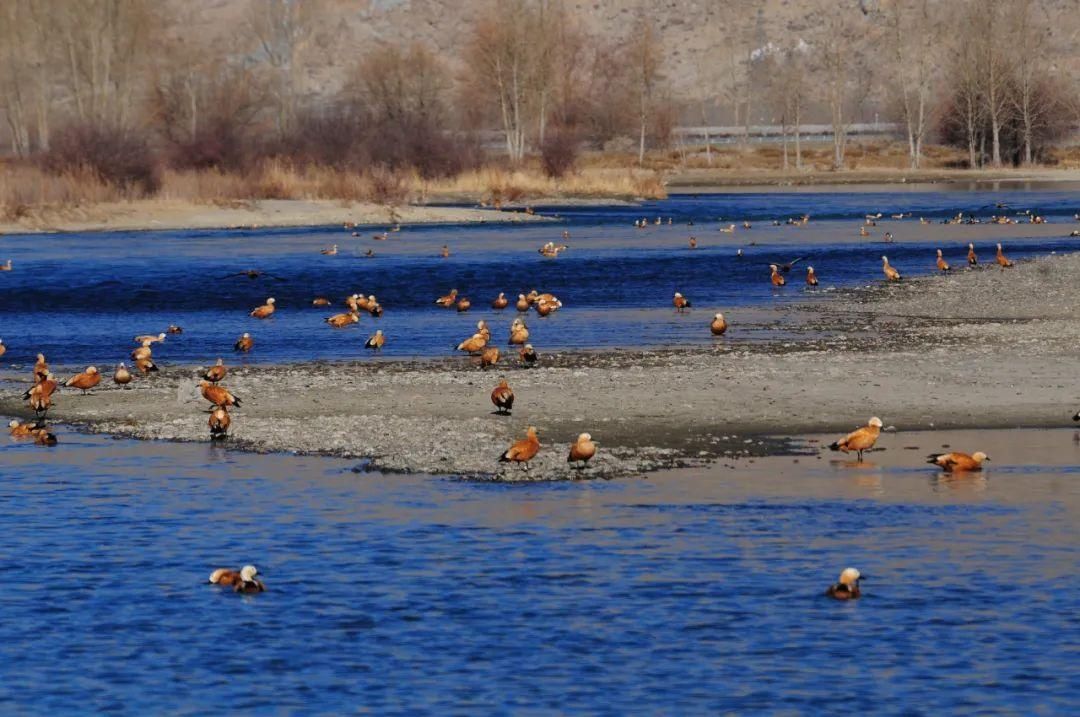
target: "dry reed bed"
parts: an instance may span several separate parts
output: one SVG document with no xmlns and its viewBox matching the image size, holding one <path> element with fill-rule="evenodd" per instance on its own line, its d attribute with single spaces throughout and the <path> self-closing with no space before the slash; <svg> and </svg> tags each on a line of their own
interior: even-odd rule
<svg viewBox="0 0 1080 717">
<path fill-rule="evenodd" d="M 228 206 L 261 199 L 308 200 L 335 200 L 395 206 L 412 203 L 421 203 L 444 197 L 466 197 L 492 205 L 553 197 L 624 198 L 663 198 L 666 194 L 662 176 L 657 172 L 631 169 L 587 168 L 559 179 L 544 176 L 537 166 L 514 170 L 490 167 L 469 171 L 451 178 L 425 179 L 416 174 L 376 169 L 360 173 L 319 166 L 295 166 L 279 161 L 268 161 L 245 173 L 212 169 L 162 172 L 160 189 L 149 197 L 103 181 L 90 171 L 71 171 L 60 174 L 50 173 L 32 165 L 0 165 L 0 219 L 11 222 L 32 221 L 42 215 L 88 208 L 97 204 L 156 199 Z"/>
</svg>

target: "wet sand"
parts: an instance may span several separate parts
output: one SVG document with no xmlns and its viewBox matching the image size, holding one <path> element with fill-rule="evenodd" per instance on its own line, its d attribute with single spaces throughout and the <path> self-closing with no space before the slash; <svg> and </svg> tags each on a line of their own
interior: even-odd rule
<svg viewBox="0 0 1080 717">
<path fill-rule="evenodd" d="M 783 339 L 741 343 L 736 314 L 729 335 L 702 349 L 545 353 L 538 368 L 525 369 L 510 361 L 483 372 L 468 358 L 237 368 L 224 383 L 244 401 L 234 414 L 232 446 L 261 451 L 298 451 L 369 459 L 372 469 L 522 480 L 620 476 L 789 450 L 787 441 L 764 437 L 843 432 L 878 414 L 890 430 L 1067 426 L 1080 403 L 1080 254 L 1047 257 L 1002 271 L 993 266 L 886 286 L 875 280 L 863 288 L 833 292 L 825 301 L 766 309 L 766 328 L 776 326 Z M 161 374 L 123 391 L 111 386 L 84 397 L 69 389 L 62 392 L 49 418 L 86 425 L 91 430 L 156 439 L 207 440 L 206 403 L 196 394 L 197 367 L 167 367 Z M 496 458 L 529 425 L 537 426 L 544 447 L 529 471 L 497 464 Z M 585 430 L 601 443 L 601 452 L 590 468 L 578 473 L 565 464 L 568 442 Z M 505 376 L 518 397 L 512 417 L 493 415 L 489 392 Z M 10 382 L 0 394 L 0 413 L 26 415 L 19 389 Z M 0 378 L 26 384 L 24 372 L 5 371 Z M 697 310 L 704 332 L 712 314 Z M 499 325 L 493 341 L 500 346 L 506 340 Z"/>
<path fill-rule="evenodd" d="M 177 200 L 151 199 L 119 203 L 107 203 L 54 210 L 43 210 L 19 222 L 0 222 L 0 234 L 28 234 L 66 232 L 163 230 L 174 229 L 219 229 L 273 227 L 313 227 L 339 225 L 349 222 L 360 225 L 387 226 L 395 224 L 470 223 L 544 221 L 543 217 L 522 212 L 463 207 L 409 205 L 391 208 L 384 205 L 326 200 L 259 200 L 224 206 Z"/>
</svg>

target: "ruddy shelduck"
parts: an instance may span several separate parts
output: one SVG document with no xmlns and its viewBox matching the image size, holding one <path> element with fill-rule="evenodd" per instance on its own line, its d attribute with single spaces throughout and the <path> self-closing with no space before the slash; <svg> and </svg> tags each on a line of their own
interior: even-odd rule
<svg viewBox="0 0 1080 717">
<path fill-rule="evenodd" d="M 525 344 L 519 351 L 519 360 L 526 366 L 532 366 L 536 364 L 538 360 L 538 355 L 534 348 L 531 344 Z"/>
<path fill-rule="evenodd" d="M 376 299 L 375 295 L 369 295 L 367 298 L 367 310 L 370 315 L 377 318 L 383 314 L 383 309 Z"/>
<path fill-rule="evenodd" d="M 493 309 L 500 310 L 504 309 L 508 306 L 509 302 L 504 293 L 500 292 L 497 298 L 493 300 L 491 305 Z"/>
<path fill-rule="evenodd" d="M 166 333 L 160 333 L 156 335 L 143 335 L 134 337 L 133 341 L 137 344 L 143 345 L 162 342 L 166 339 Z"/>
<path fill-rule="evenodd" d="M 471 301 L 466 297 L 460 297 L 456 303 L 456 309 L 458 313 L 463 313 L 468 311 L 471 307 Z"/>
<path fill-rule="evenodd" d="M 326 323 L 335 328 L 342 328 L 359 322 L 359 315 L 354 312 L 348 312 L 334 315 L 325 319 Z"/>
<path fill-rule="evenodd" d="M 458 294 L 459 293 L 457 289 L 451 289 L 449 293 L 436 299 L 434 303 L 437 305 L 449 308 L 455 305 L 457 300 Z"/>
<path fill-rule="evenodd" d="M 819 285 L 819 281 L 814 269 L 812 266 L 808 266 L 807 271 L 806 282 L 808 286 L 812 287 L 816 287 Z"/>
<path fill-rule="evenodd" d="M 528 312 L 531 305 L 527 298 L 524 294 L 519 294 L 518 298 L 516 302 L 515 307 L 517 311 L 523 313 Z"/>
<path fill-rule="evenodd" d="M 222 359 L 219 357 L 216 361 L 216 363 L 205 371 L 202 377 L 203 379 L 212 383 L 217 383 L 224 379 L 227 373 L 227 368 L 224 364 Z"/>
<path fill-rule="evenodd" d="M 947 261 L 943 259 L 943 254 L 941 249 L 936 249 L 936 265 L 939 271 L 943 273 L 951 272 L 951 267 Z"/>
<path fill-rule="evenodd" d="M 774 287 L 781 287 L 786 284 L 786 280 L 780 273 L 776 264 L 771 264 L 770 267 L 771 274 L 770 278 L 771 282 Z"/>
<path fill-rule="evenodd" d="M 234 592 L 245 593 L 257 593 L 266 591 L 265 584 L 257 578 L 258 572 L 254 565 L 246 565 L 239 571 L 224 568 L 215 570 L 210 574 L 208 582 L 212 584 L 228 587 L 232 587 Z"/>
<path fill-rule="evenodd" d="M 941 454 L 932 454 L 928 456 L 927 463 L 939 466 L 946 472 L 973 472 L 982 470 L 982 463 L 991 460 L 986 454 L 980 451 L 970 455 L 959 452 L 953 452 Z"/>
<path fill-rule="evenodd" d="M 861 593 L 860 586 L 861 574 L 857 569 L 850 567 L 843 570 L 839 577 L 837 582 L 829 587 L 826 591 L 826 595 L 838 600 L 848 600 L 860 598 Z"/>
<path fill-rule="evenodd" d="M 12 260 L 8 258 L 5 263 L 0 265 L 0 271 L 12 271 L 13 267 Z"/>
<path fill-rule="evenodd" d="M 500 415 L 510 415 L 513 407 L 514 399 L 514 394 L 506 380 L 502 380 L 493 390 L 491 394 L 491 400 Z"/>
<path fill-rule="evenodd" d="M 529 426 L 526 432 L 526 438 L 515 442 L 500 456 L 499 462 L 509 462 L 522 464 L 525 470 L 528 470 L 530 461 L 537 455 L 541 446 L 537 434 L 535 427 Z"/>
<path fill-rule="evenodd" d="M 1003 252 L 1002 245 L 1001 243 L 997 243 L 996 248 L 996 262 L 1003 270 L 1009 267 L 1013 267 L 1014 263 L 1006 258 Z"/>
<path fill-rule="evenodd" d="M 331 303 L 329 299 L 324 297 L 316 297 L 312 302 L 312 306 L 317 307 L 328 307 Z"/>
<path fill-rule="evenodd" d="M 830 445 L 829 448 L 834 451 L 841 451 L 845 453 L 856 451 L 858 456 L 858 460 L 862 461 L 864 451 L 871 449 L 876 443 L 883 425 L 881 419 L 873 416 L 866 426 L 858 429 Z"/>
<path fill-rule="evenodd" d="M 144 376 L 150 373 L 160 371 L 151 358 L 147 357 L 134 360 L 134 367 Z"/>
<path fill-rule="evenodd" d="M 587 464 L 596 454 L 596 444 L 589 433 L 581 433 L 570 447 L 567 462 L 575 465 L 575 467 L 584 468 Z"/>
<path fill-rule="evenodd" d="M 93 366 L 89 366 L 82 372 L 77 374 L 66 381 L 63 386 L 80 389 L 84 395 L 100 383 L 101 377 L 97 368 Z"/>
<path fill-rule="evenodd" d="M 456 348 L 456 350 L 472 354 L 478 353 L 482 351 L 486 348 L 488 341 L 487 337 L 480 333 L 475 333 L 469 338 L 459 344 Z"/>
<path fill-rule="evenodd" d="M 978 259 L 974 247 L 973 243 L 968 243 L 967 261 L 970 266 L 976 266 L 978 263 Z"/>
<path fill-rule="evenodd" d="M 152 355 L 152 350 L 150 347 L 150 342 L 144 341 L 141 345 L 132 351 L 130 355 L 133 360 L 149 359 Z"/>
<path fill-rule="evenodd" d="M 486 341 L 490 341 L 491 333 L 489 328 L 485 320 L 479 320 L 476 325 L 476 334 L 481 335 L 485 338 Z"/>
<path fill-rule="evenodd" d="M 496 365 L 500 357 L 500 350 L 496 347 L 487 347 L 481 352 L 480 359 L 480 366 L 482 370 L 487 367 Z"/>
<path fill-rule="evenodd" d="M 450 258 L 450 250 L 448 245 L 443 245 L 440 251 L 440 258 Z"/>
<path fill-rule="evenodd" d="M 376 331 L 375 334 L 369 337 L 363 347 L 378 351 L 385 345 L 385 337 L 381 329 Z"/>
<path fill-rule="evenodd" d="M 49 366 L 43 353 L 37 353 L 36 360 L 33 371 L 34 379 L 34 383 L 38 383 L 46 378 L 46 377 L 49 372 Z"/>
<path fill-rule="evenodd" d="M 338 251 L 338 245 L 334 243 L 331 247 L 321 250 L 321 255 L 332 256 L 337 255 Z"/>
<path fill-rule="evenodd" d="M 59 387 L 51 372 L 47 372 L 42 380 L 35 384 L 33 387 L 23 394 L 23 399 L 28 400 L 30 408 L 37 414 L 47 413 L 52 404 L 52 395 Z"/>
<path fill-rule="evenodd" d="M 698 244 L 697 241 L 696 237 L 691 236 L 689 239 L 688 243 L 688 247 L 691 249 L 696 249 Z"/>
<path fill-rule="evenodd" d="M 890 265 L 887 256 L 882 255 L 882 269 L 887 281 L 898 282 L 902 280 L 900 272 Z"/>
<path fill-rule="evenodd" d="M 259 319 L 266 319 L 273 315 L 275 311 L 275 306 L 276 300 L 272 297 L 267 299 L 265 304 L 255 308 L 255 309 L 250 312 L 250 316 Z"/>
<path fill-rule="evenodd" d="M 4 340 L 0 339 L 0 357 L 1 357 L 5 354 L 7 349 L 5 345 L 4 346 L 3 341 Z"/>
<path fill-rule="evenodd" d="M 222 440 L 226 438 L 228 430 L 231 424 L 231 417 L 226 408 L 222 406 L 216 406 L 211 412 L 208 421 L 211 436 L 211 440 Z"/>
<path fill-rule="evenodd" d="M 33 424 L 22 422 L 16 419 L 12 419 L 8 425 L 9 435 L 14 438 L 26 438 L 31 436 L 32 432 L 35 428 L 35 424 Z"/>
<path fill-rule="evenodd" d="M 178 325 L 169 325 L 167 329 L 166 333 L 170 335 L 178 335 L 183 333 L 183 328 Z"/>
<path fill-rule="evenodd" d="M 691 307 L 691 302 L 687 299 L 679 292 L 674 292 L 673 304 L 677 312 L 682 313 L 686 309 Z"/>
<path fill-rule="evenodd" d="M 114 383 L 123 387 L 131 383 L 133 376 L 122 361 L 115 369 L 113 379 Z"/>
<path fill-rule="evenodd" d="M 57 436 L 45 428 L 36 428 L 31 432 L 34 438 L 35 444 L 46 446 L 55 446 L 58 442 Z"/>
<path fill-rule="evenodd" d="M 250 334 L 245 332 L 234 344 L 234 350 L 237 352 L 246 353 L 252 350 L 254 341 Z"/>
<path fill-rule="evenodd" d="M 723 314 L 718 312 L 714 316 L 710 324 L 710 330 L 713 336 L 718 336 L 722 335 L 726 332 L 728 325 Z"/>
<path fill-rule="evenodd" d="M 520 319 L 516 319 L 512 325 L 510 331 L 509 344 L 514 345 L 523 345 L 527 343 L 530 334 L 528 328 Z"/>
<path fill-rule="evenodd" d="M 206 380 L 203 380 L 199 382 L 202 397 L 216 407 L 241 406 L 241 400 L 223 386 L 213 384 Z"/>
</svg>

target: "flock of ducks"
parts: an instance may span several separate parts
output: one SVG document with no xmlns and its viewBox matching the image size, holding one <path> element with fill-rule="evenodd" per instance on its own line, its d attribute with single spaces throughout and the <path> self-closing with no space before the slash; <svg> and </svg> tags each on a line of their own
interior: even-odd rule
<svg viewBox="0 0 1080 717">
<path fill-rule="evenodd" d="M 49 370 L 44 355 L 38 354 L 32 385 L 23 396 L 36 415 L 33 424 L 11 420 L 8 431 L 16 438 L 32 438 L 41 445 L 55 445 L 56 437 L 44 423 L 55 394 L 61 386 L 88 393 L 101 383 L 102 377 L 96 366 L 90 366 L 60 384 Z M 197 385 L 203 398 L 210 404 L 208 424 L 212 441 L 226 438 L 232 422 L 230 410 L 241 406 L 241 400 L 220 383 L 229 371 L 220 357 L 215 364 L 205 371 Z M 164 342 L 167 335 L 183 333 L 179 326 L 170 326 L 166 332 L 136 336 L 131 358 L 134 372 L 123 362 L 116 366 L 112 381 L 123 389 L 139 375 L 146 376 L 159 370 L 153 359 L 153 345 Z M 476 332 L 456 345 L 456 350 L 476 358 L 481 369 L 496 366 L 503 356 L 499 348 L 491 344 L 491 332 L 485 321 L 477 321 Z M 342 329 L 359 323 L 361 312 L 380 317 L 384 310 L 375 296 L 354 293 L 344 299 L 346 310 L 323 319 L 333 329 Z M 517 347 L 518 361 L 525 367 L 536 365 L 540 357 L 531 343 L 528 325 L 520 315 L 510 323 L 508 346 Z M 513 307 L 522 315 L 534 310 L 542 318 L 562 308 L 564 303 L 555 295 L 534 290 L 518 296 Z M 857 452 L 859 457 L 875 444 L 881 429 L 880 419 L 872 418 L 869 424 L 830 446 L 835 450 Z M 528 427 L 525 437 L 511 445 L 498 460 L 521 465 L 526 470 L 541 448 L 535 427 Z M 949 471 L 979 469 L 987 457 L 979 451 L 972 455 L 953 453 L 931 456 L 930 461 Z M 582 468 L 596 455 L 596 444 L 588 433 L 582 433 L 571 446 L 567 462 Z M 491 400 L 499 415 L 511 415 L 515 394 L 504 379 L 491 391 Z M 434 300 L 434 305 L 464 313 L 471 309 L 473 303 L 455 288 Z M 806 257 L 800 257 L 790 262 L 769 264 L 771 285 L 778 288 L 788 284 L 784 275 Z M 268 320 L 277 312 L 276 298 L 270 297 L 249 312 L 251 319 Z M 723 313 L 714 313 L 708 328 L 713 336 L 723 336 L 730 327 Z M 569 247 L 549 240 L 537 250 L 544 258 L 556 258 Z M 233 343 L 236 353 L 249 353 L 255 345 L 252 335 L 246 331 Z M 387 338 L 380 328 L 363 343 L 365 348 L 380 352 Z M 903 275 L 882 255 L 882 270 L 887 282 L 900 282 Z M 678 314 L 693 308 L 691 300 L 676 290 L 671 302 Z M 859 233 L 866 237 L 883 214 L 867 214 Z M 951 273 L 952 266 L 937 248 L 935 262 L 939 273 Z M 997 243 L 995 261 L 1002 270 L 1014 266 Z M 495 311 L 509 308 L 511 301 L 503 291 L 490 304 Z M 805 282 L 810 288 L 820 285 L 814 267 L 807 266 Z M 960 213 L 942 223 L 977 223 L 977 218 Z M 979 264 L 974 244 L 968 243 L 966 257 L 969 268 Z M 665 223 L 660 216 L 651 221 L 641 218 L 633 223 L 638 229 Z M 809 214 L 786 220 L 789 225 L 804 226 L 811 220 Z M 333 303 L 321 295 L 312 301 L 312 307 L 325 308 Z M 336 243 L 320 251 L 323 256 L 337 256 L 340 247 Z M 251 270 L 228 275 L 258 278 L 266 273 Z M 1044 218 L 1029 211 L 1025 213 L 1031 223 L 1046 223 Z M 722 232 L 735 233 L 736 223 L 719 227 Z M 909 218 L 911 213 L 891 214 L 893 220 Z M 443 245 L 439 256 L 449 257 L 449 246 Z M 0 270 L 12 271 L 12 262 L 9 258 Z M 743 230 L 752 228 L 750 221 L 742 221 Z M 995 216 L 990 221 L 1003 224 L 1003 217 Z M 0 357 L 7 351 L 0 338 Z M 696 249 L 697 239 L 691 236 L 690 247 Z M 885 241 L 892 241 L 892 235 L 886 231 Z M 569 232 L 563 231 L 563 239 L 569 239 Z M 375 238 L 387 239 L 384 232 Z M 1074 418 L 1080 422 L 1080 411 Z"/>
<path fill-rule="evenodd" d="M 209 576 L 207 583 L 225 588 L 231 588 L 232 592 L 239 594 L 257 594 L 267 591 L 265 583 L 258 577 L 259 573 L 255 566 L 248 564 L 238 570 L 227 568 L 217 568 Z M 825 595 L 834 599 L 844 601 L 861 598 L 861 587 L 860 582 L 863 578 L 859 570 L 849 566 L 841 572 L 836 583 L 826 588 Z M 596 450 L 588 434 L 582 434 L 571 449 L 571 459 L 586 461 Z M 527 438 L 508 449 L 507 454 L 515 450 L 519 444 L 525 444 L 531 439 Z M 535 439 L 535 431 L 530 427 L 530 436 Z M 529 447 L 521 450 L 533 450 Z"/>
<path fill-rule="evenodd" d="M 76 389 L 86 394 L 99 385 L 102 379 L 99 370 L 93 365 L 60 384 L 50 370 L 44 355 L 39 353 L 33 371 L 33 383 L 23 396 L 35 414 L 35 422 L 10 421 L 8 430 L 11 437 L 33 439 L 38 445 L 55 446 L 58 440 L 44 421 L 60 386 Z M 221 357 L 203 373 L 198 384 L 202 397 L 210 404 L 208 423 L 212 441 L 226 438 L 231 424 L 230 408 L 240 408 L 242 400 L 221 384 L 229 372 Z M 253 594 L 267 590 L 254 565 L 245 565 L 239 570 L 220 568 L 211 573 L 207 583 L 232 589 L 234 593 Z M 832 451 L 855 452 L 861 463 L 865 451 L 873 450 L 884 426 L 880 418 L 872 417 L 866 425 L 828 445 Z M 481 369 L 498 364 L 500 349 L 489 345 L 492 335 L 485 321 L 480 320 L 473 335 L 456 346 L 456 350 L 479 357 Z M 929 455 L 926 461 L 950 473 L 978 472 L 990 459 L 982 450 L 971 454 L 956 452 Z M 324 322 L 333 328 L 343 328 L 359 322 L 360 311 L 381 317 L 382 309 L 375 297 L 353 294 L 344 300 L 348 311 L 328 317 Z M 131 358 L 136 371 L 144 376 L 158 370 L 152 359 L 152 345 L 164 342 L 168 334 L 183 333 L 178 326 L 170 326 L 167 332 L 136 336 Z M 542 449 L 536 427 L 527 427 L 524 438 L 516 441 L 499 456 L 498 462 L 516 464 L 526 470 Z M 529 294 L 519 294 L 514 309 L 523 314 L 534 309 L 541 318 L 563 307 L 562 301 L 553 295 L 532 290 Z M 848 566 L 825 594 L 836 600 L 852 600 L 861 597 L 861 572 Z M 534 365 L 539 357 L 528 340 L 529 330 L 522 317 L 515 317 L 509 331 L 509 346 L 519 346 L 519 359 L 524 366 Z M 584 468 L 597 453 L 597 443 L 589 433 L 581 433 L 569 447 L 566 462 L 575 468 Z M 511 416 L 516 396 L 505 378 L 490 392 L 490 399 L 499 415 Z M 472 303 L 454 289 L 434 301 L 436 306 L 467 312 Z M 786 286 L 785 274 L 802 258 L 787 264 L 770 264 L 770 280 L 774 287 Z M 275 315 L 276 299 L 270 297 L 249 313 L 253 319 L 265 320 Z M 122 361 L 115 369 L 113 383 L 124 389 L 135 377 Z M 722 313 L 715 313 L 709 325 L 713 336 L 723 335 L 729 327 Z M 544 258 L 557 258 L 568 246 L 547 242 L 538 251 Z M 882 266 L 886 281 L 901 282 L 902 276 L 883 254 Z M 254 339 L 246 332 L 234 343 L 234 350 L 245 354 L 253 349 Z M 381 328 L 367 339 L 364 347 L 379 351 L 386 342 Z M 683 313 L 693 305 L 681 292 L 675 292 L 672 302 L 676 312 Z M 936 268 L 943 274 L 953 270 L 939 248 L 936 252 Z M 1002 270 L 1014 266 L 997 243 L 996 262 Z M 502 291 L 490 304 L 494 310 L 506 309 L 510 302 Z M 866 224 L 859 229 L 862 236 L 868 236 L 867 226 L 875 226 L 882 214 L 866 215 Z M 973 244 L 967 244 L 966 262 L 972 268 L 979 263 Z M 807 267 L 806 284 L 814 288 L 819 282 L 812 266 Z M 314 307 L 329 307 L 332 302 L 323 296 L 312 301 Z M 320 253 L 332 257 L 339 252 L 336 243 Z M 787 223 L 802 226 L 810 220 L 808 214 Z M 11 259 L 0 265 L 0 271 L 12 271 Z M 252 271 L 239 274 L 255 279 L 263 272 Z M 635 220 L 635 227 L 647 228 L 648 220 Z M 1030 215 L 1031 223 L 1044 223 L 1042 216 Z M 729 224 L 720 231 L 733 234 L 736 225 Z M 963 223 L 962 213 L 945 222 Z M 439 256 L 449 257 L 449 249 L 444 244 Z M 698 246 L 695 237 L 690 237 L 690 248 Z M 7 351 L 0 338 L 0 357 Z M 891 217 L 899 220 L 911 215 L 898 214 Z M 743 229 L 751 228 L 749 221 L 743 221 Z M 992 218 L 995 223 L 1007 223 L 998 217 Z M 1080 422 L 1080 410 L 1072 418 Z M 653 224 L 663 223 L 659 216 Z"/>
</svg>

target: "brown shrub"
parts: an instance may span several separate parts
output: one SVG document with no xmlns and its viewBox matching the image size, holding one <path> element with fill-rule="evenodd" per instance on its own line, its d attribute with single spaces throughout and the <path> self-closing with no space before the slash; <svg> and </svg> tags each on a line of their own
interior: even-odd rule
<svg viewBox="0 0 1080 717">
<path fill-rule="evenodd" d="M 541 147 L 541 166 L 546 176 L 553 178 L 560 178 L 573 169 L 577 159 L 578 151 L 578 138 L 568 130 L 557 130 L 547 134 Z"/>
<path fill-rule="evenodd" d="M 150 196 L 157 192 L 161 184 L 159 166 L 146 138 L 135 132 L 97 125 L 84 124 L 65 127 L 54 134 L 49 152 L 41 158 L 44 168 L 55 175 L 84 171 L 92 172 L 101 182 L 115 186 L 128 196 Z"/>
</svg>

